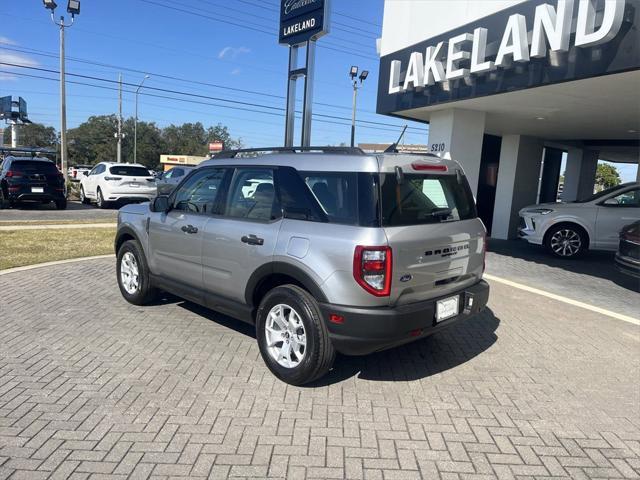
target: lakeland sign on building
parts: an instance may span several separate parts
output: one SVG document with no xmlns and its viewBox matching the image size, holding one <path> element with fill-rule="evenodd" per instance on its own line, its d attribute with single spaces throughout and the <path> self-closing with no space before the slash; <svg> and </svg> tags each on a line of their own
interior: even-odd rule
<svg viewBox="0 0 640 480">
<path fill-rule="evenodd" d="M 502 238 L 514 237 L 517 232 L 517 209 L 540 200 L 555 200 L 562 154 L 568 155 L 564 200 L 571 200 L 592 192 L 597 158 L 637 164 L 640 153 L 640 33 L 640 0 L 455 0 L 431 0 L 427 2 L 385 0 L 377 107 L 378 113 L 430 123 L 429 146 L 431 151 L 460 161 L 477 196 L 480 213 L 493 235 Z M 544 166 L 542 185 L 537 182 L 543 157 Z"/>
</svg>

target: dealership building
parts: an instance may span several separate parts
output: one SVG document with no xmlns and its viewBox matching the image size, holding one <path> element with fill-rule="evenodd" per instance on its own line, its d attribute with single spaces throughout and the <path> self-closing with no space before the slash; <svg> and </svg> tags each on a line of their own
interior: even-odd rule
<svg viewBox="0 0 640 480">
<path fill-rule="evenodd" d="M 377 113 L 429 123 L 428 147 L 431 152 L 460 161 L 477 198 L 479 213 L 494 238 L 512 238 L 517 235 L 518 209 L 537 202 L 555 201 L 561 173 L 565 173 L 562 199 L 569 201 L 584 197 L 593 192 L 598 160 L 639 164 L 640 154 L 640 0 L 385 0 L 382 37 L 379 42 L 380 68 L 377 103 Z M 566 160 L 565 172 L 560 171 L 563 156 Z"/>
</svg>

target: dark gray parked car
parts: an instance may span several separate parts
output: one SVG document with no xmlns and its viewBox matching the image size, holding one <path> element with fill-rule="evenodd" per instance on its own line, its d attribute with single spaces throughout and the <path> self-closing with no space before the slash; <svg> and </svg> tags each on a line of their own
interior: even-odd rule
<svg viewBox="0 0 640 480">
<path fill-rule="evenodd" d="M 317 153 L 284 151 L 258 156 L 255 151 L 225 152 L 199 166 L 168 196 L 159 196 L 149 204 L 129 205 L 120 210 L 115 244 L 119 289 L 126 300 L 139 306 L 152 301 L 159 288 L 255 325 L 258 344 L 265 363 L 276 376 L 291 384 L 304 384 L 322 376 L 331 368 L 336 352 L 358 356 L 400 345 L 426 336 L 459 320 L 468 318 L 486 307 L 490 286 L 483 279 L 486 231 L 476 212 L 473 196 L 459 163 L 427 155 L 392 154 L 366 155 L 360 149 L 336 148 Z M 246 152 L 253 157 L 237 158 Z"/>
</svg>

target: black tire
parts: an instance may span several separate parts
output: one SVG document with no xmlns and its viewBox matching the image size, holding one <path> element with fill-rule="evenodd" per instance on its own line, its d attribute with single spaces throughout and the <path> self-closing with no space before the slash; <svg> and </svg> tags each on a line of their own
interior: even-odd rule
<svg viewBox="0 0 640 480">
<path fill-rule="evenodd" d="M 90 199 L 87 197 L 86 197 L 83 186 L 81 186 L 80 191 L 80 199 L 81 203 L 86 205 L 90 204 Z"/>
<path fill-rule="evenodd" d="M 544 245 L 549 252 L 557 258 L 570 259 L 578 258 L 584 254 L 588 248 L 589 240 L 588 235 L 583 228 L 575 224 L 569 223 L 563 223 L 551 227 L 545 236 Z"/>
<path fill-rule="evenodd" d="M 103 209 L 107 208 L 107 204 L 104 199 L 104 198 L 100 189 L 98 187 L 97 191 L 96 200 L 96 204 L 98 208 Z"/>
<path fill-rule="evenodd" d="M 158 291 L 151 283 L 149 273 L 149 269 L 142 249 L 138 243 L 132 239 L 123 243 L 117 254 L 117 261 L 116 270 L 117 280 L 122 296 L 130 303 L 137 305 L 147 305 L 157 299 Z M 138 282 L 137 287 L 134 292 L 127 291 L 123 282 L 121 272 L 123 259 L 127 253 L 132 254 L 137 264 L 138 272 Z"/>
<path fill-rule="evenodd" d="M 10 208 L 11 205 L 9 200 L 6 198 L 3 187 L 0 184 L 0 209 L 5 209 Z"/>
<path fill-rule="evenodd" d="M 67 207 L 67 200 L 65 199 L 61 199 L 63 200 L 59 200 L 55 201 L 56 209 L 59 210 L 65 210 Z"/>
<path fill-rule="evenodd" d="M 276 377 L 289 384 L 296 385 L 302 385 L 313 381 L 325 375 L 332 367 L 335 357 L 335 351 L 331 342 L 326 325 L 323 320 L 316 300 L 306 291 L 294 285 L 283 285 L 270 290 L 261 301 L 256 318 L 256 335 L 261 355 L 267 366 Z M 293 308 L 302 321 L 306 338 L 306 345 L 302 359 L 298 365 L 291 368 L 280 365 L 270 354 L 267 345 L 266 323 L 270 310 L 279 304 L 283 304 Z"/>
</svg>

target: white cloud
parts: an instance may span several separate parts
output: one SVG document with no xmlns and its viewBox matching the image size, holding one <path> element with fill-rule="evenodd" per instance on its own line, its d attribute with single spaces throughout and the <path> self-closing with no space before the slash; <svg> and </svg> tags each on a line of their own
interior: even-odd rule
<svg viewBox="0 0 640 480">
<path fill-rule="evenodd" d="M 2 36 L 0 36 L 0 44 L 11 45 L 18 45 L 16 42 L 6 37 Z"/>
<path fill-rule="evenodd" d="M 238 55 L 243 54 L 250 53 L 250 49 L 244 46 L 236 47 L 227 46 L 221 50 L 218 54 L 218 59 L 230 58 L 235 59 Z"/>
<path fill-rule="evenodd" d="M 23 54 L 5 51 L 0 50 L 0 62 L 5 63 L 27 66 L 28 67 L 34 67 L 40 64 L 28 56 Z M 0 81 L 15 80 L 19 77 L 10 73 L 0 73 Z M 0 70 L 19 71 L 26 71 L 23 69 L 18 67 L 14 67 L 10 65 L 0 65 Z M 2 37 L 0 37 L 0 41 L 2 41 Z"/>
<path fill-rule="evenodd" d="M 241 69 L 237 68 L 231 71 L 231 75 L 239 75 L 241 73 Z"/>
</svg>

